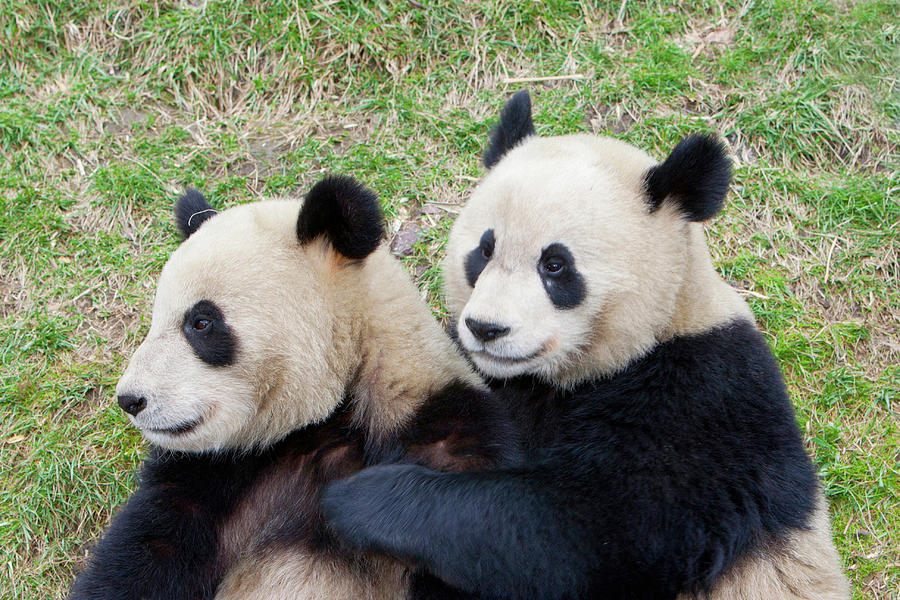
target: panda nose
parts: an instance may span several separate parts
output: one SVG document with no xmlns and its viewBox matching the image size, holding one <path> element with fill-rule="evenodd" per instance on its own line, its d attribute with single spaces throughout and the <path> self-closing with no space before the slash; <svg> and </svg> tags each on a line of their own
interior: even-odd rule
<svg viewBox="0 0 900 600">
<path fill-rule="evenodd" d="M 119 395 L 117 398 L 119 406 L 127 413 L 135 416 L 145 408 L 147 403 L 146 398 L 142 396 L 124 395 Z"/>
<path fill-rule="evenodd" d="M 469 318 L 465 318 L 466 325 L 475 337 L 484 342 L 490 341 L 504 336 L 509 333 L 510 327 L 504 327 L 494 323 L 488 323 Z"/>
</svg>

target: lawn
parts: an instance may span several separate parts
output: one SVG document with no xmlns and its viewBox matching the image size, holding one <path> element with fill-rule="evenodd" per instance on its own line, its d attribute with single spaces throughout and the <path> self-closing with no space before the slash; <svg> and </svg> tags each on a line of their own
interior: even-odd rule
<svg viewBox="0 0 900 600">
<path fill-rule="evenodd" d="M 0 0 L 0 561 L 0 598 L 62 598 L 88 547 L 135 485 L 135 470 L 146 448 L 114 402 L 114 383 L 147 328 L 156 276 L 176 243 L 171 204 L 185 186 L 198 187 L 219 207 L 305 190 L 325 172 L 352 173 L 380 193 L 392 236 L 403 231 L 405 263 L 440 318 L 437 262 L 454 215 L 481 174 L 480 152 L 506 95 L 527 86 L 533 94 L 536 127 L 541 134 L 591 132 L 620 137 L 662 158 L 684 134 L 713 131 L 728 143 L 735 162 L 735 180 L 725 212 L 709 226 L 710 244 L 718 270 L 747 297 L 783 368 L 808 448 L 821 473 L 832 510 L 834 535 L 857 598 L 896 599 L 900 588 L 900 146 L 900 2 L 715 0 L 700 2 L 622 1 L 322 1 L 124 3 Z"/>
</svg>

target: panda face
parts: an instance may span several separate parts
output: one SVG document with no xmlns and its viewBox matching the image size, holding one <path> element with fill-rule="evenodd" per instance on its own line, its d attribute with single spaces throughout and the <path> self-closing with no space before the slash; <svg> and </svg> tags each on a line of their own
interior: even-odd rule
<svg viewBox="0 0 900 600">
<path fill-rule="evenodd" d="M 577 345 L 590 333 L 584 329 L 587 293 L 585 279 L 569 245 L 559 239 L 535 244 L 533 240 L 524 240 L 510 229 L 511 223 L 503 223 L 484 231 L 477 245 L 465 256 L 464 267 L 466 282 L 473 292 L 459 318 L 458 329 L 461 342 L 481 370 L 490 376 L 505 377 L 533 370 L 540 372 L 550 368 L 569 353 L 577 350 Z"/>
<path fill-rule="evenodd" d="M 617 369 L 652 345 L 675 311 L 675 296 L 682 282 L 690 225 L 673 205 L 665 204 L 652 211 L 648 205 L 644 177 L 655 162 L 643 152 L 620 141 L 581 135 L 552 138 L 530 137 L 506 153 L 476 189 L 450 232 L 444 269 L 447 302 L 456 320 L 459 341 L 485 375 L 502 378 L 532 373 L 561 383 Z"/>
<path fill-rule="evenodd" d="M 160 276 L 149 331 L 117 385 L 120 406 L 149 441 L 169 449 L 195 451 L 245 445 L 249 441 L 261 442 L 279 437 L 299 426 L 326 418 L 340 398 L 344 374 L 334 373 L 340 357 L 325 358 L 328 351 L 336 355 L 332 338 L 336 313 L 329 301 L 329 253 L 321 243 L 299 244 L 296 231 L 300 201 L 270 201 L 235 207 L 211 218 L 176 249 Z"/>
</svg>

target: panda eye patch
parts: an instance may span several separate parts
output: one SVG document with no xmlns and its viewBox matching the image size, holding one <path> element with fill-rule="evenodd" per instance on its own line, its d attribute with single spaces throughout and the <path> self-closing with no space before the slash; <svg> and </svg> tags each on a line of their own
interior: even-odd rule
<svg viewBox="0 0 900 600">
<path fill-rule="evenodd" d="M 484 232 L 479 242 L 479 248 L 481 251 L 483 258 L 489 260 L 492 256 L 494 249 L 495 239 L 493 230 L 489 229 Z"/>
<path fill-rule="evenodd" d="M 185 313 L 182 328 L 183 335 L 190 345 L 197 357 L 208 364 L 215 366 L 227 366 L 234 361 L 237 345 L 236 339 L 231 329 L 226 322 L 224 315 L 217 305 L 208 300 L 202 300 L 195 304 Z"/>
<path fill-rule="evenodd" d="M 553 243 L 544 248 L 537 265 L 537 271 L 545 290 L 554 306 L 560 309 L 568 309 L 579 305 L 584 299 L 586 292 L 586 285 L 583 277 L 576 267 L 574 257 L 568 247 L 561 243 Z"/>
<path fill-rule="evenodd" d="M 495 245 L 494 230 L 489 228 L 482 235 L 477 246 L 466 256 L 464 268 L 467 281 L 470 286 L 474 287 L 478 278 L 492 257 Z"/>
</svg>

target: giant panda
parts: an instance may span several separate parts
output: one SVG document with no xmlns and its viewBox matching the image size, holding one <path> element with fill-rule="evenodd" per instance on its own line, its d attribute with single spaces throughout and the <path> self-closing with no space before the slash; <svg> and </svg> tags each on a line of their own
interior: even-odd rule
<svg viewBox="0 0 900 600">
<path fill-rule="evenodd" d="M 322 502 L 331 525 L 353 546 L 386 551 L 416 562 L 447 582 L 485 598 L 606 599 L 841 600 L 850 595 L 830 535 L 826 504 L 814 467 L 807 457 L 779 369 L 744 300 L 715 273 L 701 223 L 719 213 L 730 182 L 730 165 L 722 146 L 710 136 L 694 135 L 679 143 L 662 163 L 623 141 L 588 135 L 536 137 L 527 92 L 519 92 L 507 103 L 484 157 L 489 170 L 452 226 L 444 266 L 446 300 L 462 347 L 508 405 L 524 436 L 527 452 L 525 465 L 477 473 L 440 473 L 418 466 L 377 466 L 328 486 Z"/>
<path fill-rule="evenodd" d="M 152 446 L 137 489 L 113 519 L 71 588 L 71 600 L 166 599 L 361 599 L 453 596 L 453 591 L 425 574 L 410 576 L 407 566 L 386 557 L 344 548 L 325 526 L 317 502 L 323 484 L 377 462 L 412 462 L 440 469 L 478 470 L 517 460 L 515 436 L 501 409 L 430 314 L 403 270 L 379 241 L 383 232 L 376 196 L 350 178 L 329 177 L 316 184 L 303 200 L 268 200 L 215 212 L 198 191 L 187 192 L 176 204 L 176 222 L 185 239 L 169 258 L 160 275 L 148 334 L 131 359 L 116 388 L 118 403 Z"/>
</svg>

